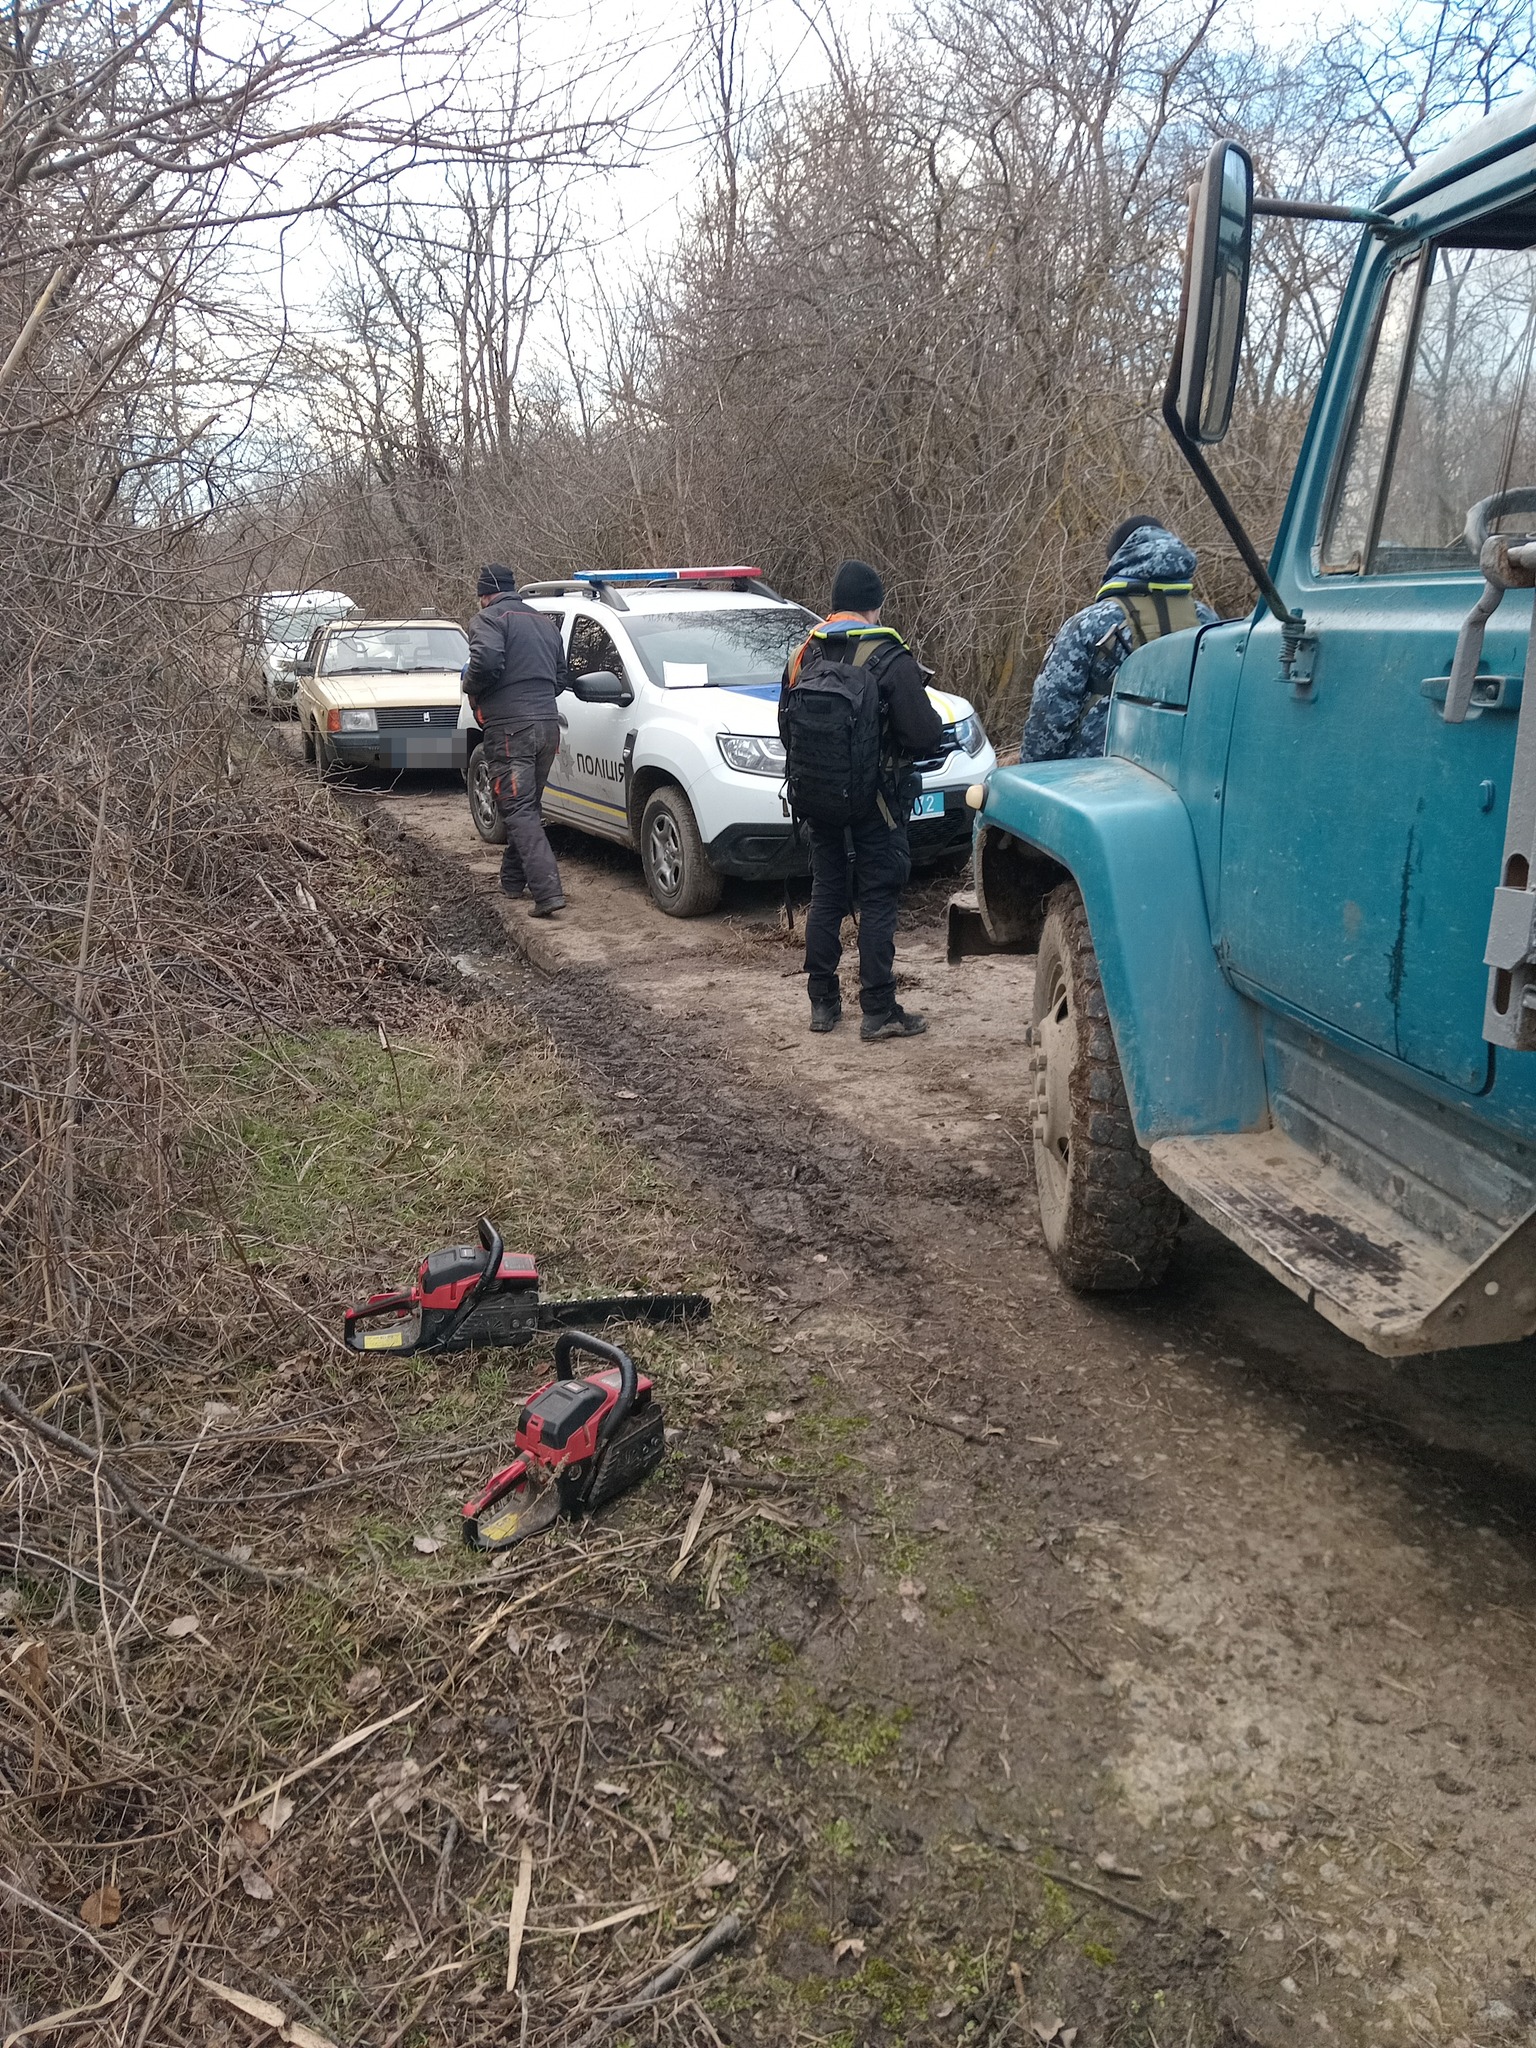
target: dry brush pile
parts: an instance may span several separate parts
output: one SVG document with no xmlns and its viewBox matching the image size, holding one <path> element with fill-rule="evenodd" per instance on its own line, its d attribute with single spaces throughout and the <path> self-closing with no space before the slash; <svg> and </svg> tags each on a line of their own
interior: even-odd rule
<svg viewBox="0 0 1536 2048">
<path fill-rule="evenodd" d="M 337 1343 L 337 1303 L 363 1279 L 388 1280 L 482 1203 L 581 1280 L 697 1276 L 697 1237 L 649 1169 L 597 1131 L 550 1046 L 514 1015 L 442 992 L 452 973 L 420 940 L 405 869 L 326 793 L 291 777 L 194 659 L 203 623 L 161 607 L 162 656 L 149 663 L 95 640 L 88 697 L 75 674 L 17 686 L 0 786 L 6 841 L 3 917 L 4 1315 L 0 1338 L 7 1592 L 0 1666 L 0 1909 L 8 1941 L 0 2008 L 5 2036 L 73 2014 L 94 2040 L 397 2043 L 450 2009 L 457 2040 L 598 2041 L 635 2001 L 677 2041 L 712 2039 L 684 1977 L 653 1983 L 708 1935 L 724 1950 L 801 1839 L 791 1816 L 746 1809 L 708 1760 L 717 1740 L 699 1685 L 697 1628 L 744 1518 L 772 1537 L 796 1517 L 749 1492 L 719 1496 L 673 1574 L 698 1481 L 676 1473 L 647 1495 L 646 1511 L 477 1570 L 453 1540 L 454 1506 L 506 1453 L 509 1388 L 541 1376 L 530 1359 L 356 1368 Z M 687 1418 L 696 1385 L 718 1399 L 731 1374 L 709 1332 L 641 1340 L 665 1361 L 670 1413 Z M 513 1914 L 524 1921 L 515 1988 L 507 1971 Z"/>
</svg>

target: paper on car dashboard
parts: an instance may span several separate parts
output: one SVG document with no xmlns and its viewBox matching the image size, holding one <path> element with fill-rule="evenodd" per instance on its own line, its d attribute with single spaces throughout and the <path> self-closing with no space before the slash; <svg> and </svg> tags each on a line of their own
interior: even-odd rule
<svg viewBox="0 0 1536 2048">
<path fill-rule="evenodd" d="M 701 688 L 709 685 L 708 664 L 663 660 L 663 679 L 665 688 Z"/>
</svg>

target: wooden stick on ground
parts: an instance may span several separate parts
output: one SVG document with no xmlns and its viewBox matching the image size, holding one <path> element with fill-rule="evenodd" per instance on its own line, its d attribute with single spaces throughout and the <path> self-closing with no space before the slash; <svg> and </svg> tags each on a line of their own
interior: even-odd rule
<svg viewBox="0 0 1536 2048">
<path fill-rule="evenodd" d="M 405 1707 L 339 1739 L 310 1761 L 280 1776 L 269 1784 L 239 1800 L 220 1814 L 222 1820 L 228 1821 L 250 1808 L 267 1802 L 293 1783 L 361 1745 L 383 1730 L 418 1711 L 426 1703 L 424 1695 Z"/>
<path fill-rule="evenodd" d="M 685 1529 L 677 1558 L 668 1576 L 670 1582 L 675 1582 L 681 1574 L 696 1541 L 714 1492 L 714 1483 L 707 1475 L 701 1485 Z"/>
<path fill-rule="evenodd" d="M 1037 1873 L 1053 1882 L 1092 1897 L 1125 1914 L 1152 1925 L 1159 1924 L 1157 1914 L 1120 1897 L 1104 1888 L 1054 1869 L 1034 1864 Z"/>
<path fill-rule="evenodd" d="M 737 1939 L 745 1924 L 739 1915 L 729 1912 L 716 1921 L 697 1942 L 680 1952 L 630 2000 L 598 2018 L 581 2038 L 577 2048 L 595 2048 L 615 2026 L 657 2002 L 678 1984 L 688 1972 Z"/>
<path fill-rule="evenodd" d="M 517 1975 L 532 1887 L 533 1859 L 531 1846 L 525 1842 L 521 1848 L 518 1874 L 508 1921 L 508 1949 L 505 1988 L 509 1995 L 516 1987 Z"/>
</svg>

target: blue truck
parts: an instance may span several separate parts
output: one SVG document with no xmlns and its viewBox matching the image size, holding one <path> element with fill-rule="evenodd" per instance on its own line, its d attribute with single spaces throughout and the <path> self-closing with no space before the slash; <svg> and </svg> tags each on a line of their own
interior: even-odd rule
<svg viewBox="0 0 1536 2048">
<path fill-rule="evenodd" d="M 1037 953 L 1032 1025 L 1034 1156 L 1045 1241 L 1067 1283 L 1087 1291 L 1152 1285 L 1162 1276 L 1187 1206 L 1343 1330 L 1381 1356 L 1515 1340 L 1536 1332 L 1536 655 L 1530 592 L 1536 581 L 1536 93 L 1499 108 L 1356 210 L 1255 197 L 1252 162 L 1236 143 L 1217 144 L 1192 192 L 1181 312 L 1163 417 L 1251 571 L 1260 599 L 1251 615 L 1150 640 L 1118 671 L 1104 757 L 999 768 L 973 791 L 975 904 L 989 945 Z M 1238 380 L 1256 213 L 1359 221 L 1360 242 L 1270 559 L 1259 558 L 1204 453 L 1227 435 Z"/>
</svg>

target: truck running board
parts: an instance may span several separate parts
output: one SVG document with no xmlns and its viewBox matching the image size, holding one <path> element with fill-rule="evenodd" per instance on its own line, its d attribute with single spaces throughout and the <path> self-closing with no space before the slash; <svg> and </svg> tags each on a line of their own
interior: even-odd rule
<svg viewBox="0 0 1536 2048">
<path fill-rule="evenodd" d="M 1417 1229 L 1397 1212 L 1275 1128 L 1261 1133 L 1162 1139 L 1150 1146 L 1152 1167 L 1183 1202 L 1336 1326 L 1378 1356 L 1396 1356 L 1516 1340 L 1536 1332 L 1536 1209 L 1471 1260 Z"/>
</svg>

